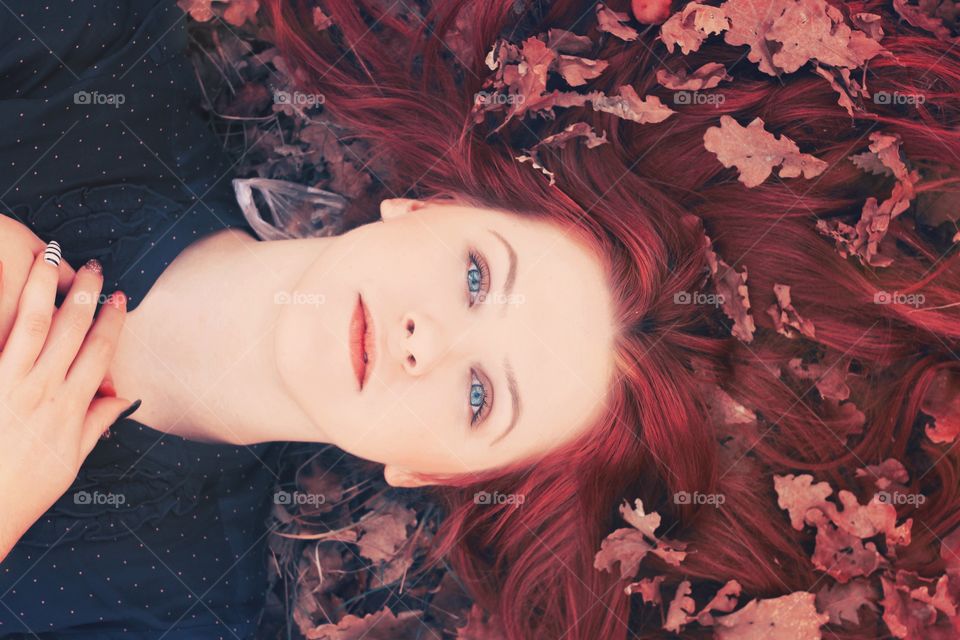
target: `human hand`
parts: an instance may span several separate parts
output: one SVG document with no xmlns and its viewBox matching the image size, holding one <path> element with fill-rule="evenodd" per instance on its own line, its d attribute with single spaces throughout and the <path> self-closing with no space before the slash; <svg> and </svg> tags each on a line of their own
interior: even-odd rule
<svg viewBox="0 0 960 640">
<path fill-rule="evenodd" d="M 0 352 L 2 352 L 16 318 L 19 295 L 25 284 L 35 259 L 44 252 L 47 245 L 26 226 L 18 221 L 5 215 L 0 215 L 0 257 L 3 267 L 0 277 L 0 290 L 7 292 L 0 300 Z M 66 260 L 61 260 L 58 270 L 57 292 L 66 295 L 76 275 L 75 271 Z M 99 391 L 100 395 L 116 395 L 111 378 L 108 371 Z"/>
<path fill-rule="evenodd" d="M 70 487 L 82 463 L 105 430 L 131 406 L 131 401 L 112 397 L 94 397 L 113 356 L 126 313 L 126 297 L 120 292 L 113 294 L 94 320 L 103 280 L 98 262 L 92 261 L 78 271 L 59 310 L 54 305 L 60 274 L 58 266 L 46 261 L 43 250 L 34 258 L 18 302 L 16 317 L 0 358 L 0 558 L 4 557 L 24 532 Z M 0 283 L 0 302 L 11 295 Z"/>
</svg>

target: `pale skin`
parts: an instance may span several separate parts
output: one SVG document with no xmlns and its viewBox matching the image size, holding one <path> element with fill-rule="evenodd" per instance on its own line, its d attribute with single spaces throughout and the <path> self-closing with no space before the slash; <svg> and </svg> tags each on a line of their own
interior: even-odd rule
<svg viewBox="0 0 960 640">
<path fill-rule="evenodd" d="M 269 441 L 329 442 L 354 455 L 384 464 L 385 479 L 395 486 L 419 486 L 433 482 L 431 476 L 471 474 L 531 460 L 583 435 L 602 413 L 614 374 L 613 343 L 615 335 L 610 288 L 601 259 L 587 246 L 553 223 L 459 203 L 390 199 L 381 203 L 382 220 L 335 237 L 262 242 L 239 230 L 220 231 L 190 245 L 167 267 L 138 307 L 126 314 L 109 369 L 118 397 L 144 400 L 134 419 L 157 430 L 203 441 L 248 444 Z M 367 380 L 361 390 L 350 360 L 349 324 L 359 294 L 370 313 L 373 332 Z"/>
</svg>

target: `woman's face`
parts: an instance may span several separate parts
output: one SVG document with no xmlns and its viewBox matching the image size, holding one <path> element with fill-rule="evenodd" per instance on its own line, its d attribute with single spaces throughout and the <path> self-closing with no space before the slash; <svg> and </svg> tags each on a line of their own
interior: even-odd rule
<svg viewBox="0 0 960 640">
<path fill-rule="evenodd" d="M 414 486 L 417 474 L 460 474 L 491 469 L 545 453 L 582 434 L 600 415 L 613 375 L 613 316 L 609 284 L 598 256 L 555 224 L 500 211 L 455 204 L 393 199 L 381 203 L 382 220 L 327 240 L 317 258 L 304 272 L 281 308 L 276 336 L 277 362 L 285 386 L 328 441 L 356 456 L 386 464 L 385 475 L 392 484 Z M 365 347 L 358 346 L 364 323 L 353 321 L 367 315 Z"/>
</svg>

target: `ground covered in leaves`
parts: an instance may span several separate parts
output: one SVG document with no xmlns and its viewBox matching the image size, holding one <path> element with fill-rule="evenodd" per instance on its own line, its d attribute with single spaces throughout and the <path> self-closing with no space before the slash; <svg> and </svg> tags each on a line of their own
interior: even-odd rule
<svg viewBox="0 0 960 640">
<path fill-rule="evenodd" d="M 378 468 L 344 456 L 334 448 L 291 444 L 280 492 L 324 496 L 322 503 L 289 500 L 276 506 L 271 537 L 271 578 L 262 636 L 336 639 L 453 638 L 480 640 L 500 637 L 495 622 L 474 607 L 452 573 L 442 566 L 425 568 L 424 559 L 441 513 L 419 493 L 386 488 Z M 813 535 L 812 564 L 833 579 L 814 592 L 802 591 L 771 599 L 743 599 L 737 581 L 726 582 L 703 607 L 694 602 L 688 580 L 671 593 L 661 593 L 662 576 L 632 582 L 645 558 L 653 556 L 680 567 L 687 553 L 683 542 L 657 536 L 661 516 L 646 512 L 640 500 L 620 506 L 625 526 L 610 534 L 596 554 L 596 570 L 618 572 L 644 604 L 661 608 L 664 632 L 711 627 L 718 638 L 821 638 L 825 623 L 841 626 L 866 614 L 879 616 L 894 638 L 960 638 L 960 529 L 942 541 L 943 575 L 926 577 L 896 568 L 897 548 L 910 543 L 913 520 L 899 520 L 890 496 L 908 494 L 909 473 L 900 461 L 891 459 L 855 471 L 864 482 L 861 497 L 809 475 L 776 475 L 774 488 L 784 515 L 783 525 Z M 601 75 L 609 63 L 589 57 L 598 39 L 638 40 L 643 29 L 658 29 L 659 45 L 668 52 L 687 56 L 711 37 L 742 49 L 757 71 L 778 79 L 802 69 L 819 75 L 837 92 L 837 107 L 853 115 L 871 96 L 865 83 L 868 61 L 887 54 L 878 16 L 864 12 L 848 17 L 823 0 L 734 0 L 686 5 L 633 1 L 632 14 L 615 12 L 600 3 L 580 35 L 556 29 L 514 42 L 499 40 L 488 53 L 489 79 L 473 110 L 478 122 L 499 116 L 501 123 L 573 107 L 603 111 L 637 123 L 658 123 L 677 115 L 656 95 L 641 96 L 628 84 L 612 95 L 588 90 L 590 80 Z M 289 99 L 297 91 L 283 57 L 258 34 L 258 0 L 179 0 L 191 17 L 192 52 L 213 124 L 237 159 L 237 176 L 283 179 L 340 193 L 354 204 L 342 224 L 348 227 L 368 221 L 379 176 L 390 171 L 324 113 L 323 106 Z M 886 268 L 894 259 L 887 233 L 890 223 L 917 204 L 920 173 L 902 153 L 897 135 L 878 131 L 870 134 L 868 148 L 848 158 L 865 173 L 888 178 L 888 189 L 864 201 L 858 220 L 820 222 L 816 229 L 834 244 L 839 254 L 873 268 Z M 704 131 L 702 147 L 749 189 L 777 175 L 780 179 L 809 180 L 823 173 L 827 164 L 766 127 L 761 117 L 745 123 L 725 115 Z M 735 337 L 749 343 L 756 332 L 746 272 L 731 269 L 706 238 L 712 280 Z M 850 400 L 848 362 L 810 363 L 790 361 L 783 375 L 798 381 L 815 381 L 821 400 L 849 418 L 851 435 L 863 427 L 863 415 Z M 944 374 L 921 407 L 929 419 L 924 433 L 933 443 L 953 444 L 960 433 L 959 381 Z M 957 2 L 891 0 L 903 22 L 936 36 L 947 46 L 957 45 Z M 591 148 L 609 143 L 606 134 L 580 122 L 517 152 L 516 159 L 554 180 L 541 155 L 551 147 L 579 143 Z M 723 65 L 709 62 L 693 70 L 661 68 L 656 77 L 663 88 L 705 93 L 733 80 Z M 775 286 L 776 304 L 762 310 L 785 338 L 816 337 L 816 328 L 792 302 L 788 283 Z M 947 201 L 928 201 L 910 211 L 920 224 L 939 229 L 946 245 L 960 241 L 956 191 Z M 717 423 L 749 433 L 758 417 L 718 389 L 709 389 Z M 317 30 L 337 29 L 318 6 L 313 25 Z M 465 48 L 455 35 L 446 43 L 455 56 Z M 424 7 L 409 1 L 402 11 L 424 11 Z"/>
</svg>

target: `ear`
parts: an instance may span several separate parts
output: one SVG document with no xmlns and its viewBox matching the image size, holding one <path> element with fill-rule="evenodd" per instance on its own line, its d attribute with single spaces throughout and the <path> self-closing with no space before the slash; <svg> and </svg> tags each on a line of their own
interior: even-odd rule
<svg viewBox="0 0 960 640">
<path fill-rule="evenodd" d="M 421 208 L 426 204 L 423 201 L 405 198 L 389 198 L 382 201 L 380 206 L 381 216 L 383 220 L 387 220 L 399 217 Z"/>
<path fill-rule="evenodd" d="M 384 477 L 387 483 L 394 487 L 413 488 L 425 486 L 429 485 L 433 483 L 423 478 L 417 474 L 405 468 L 387 464 L 384 468 Z"/>
</svg>

